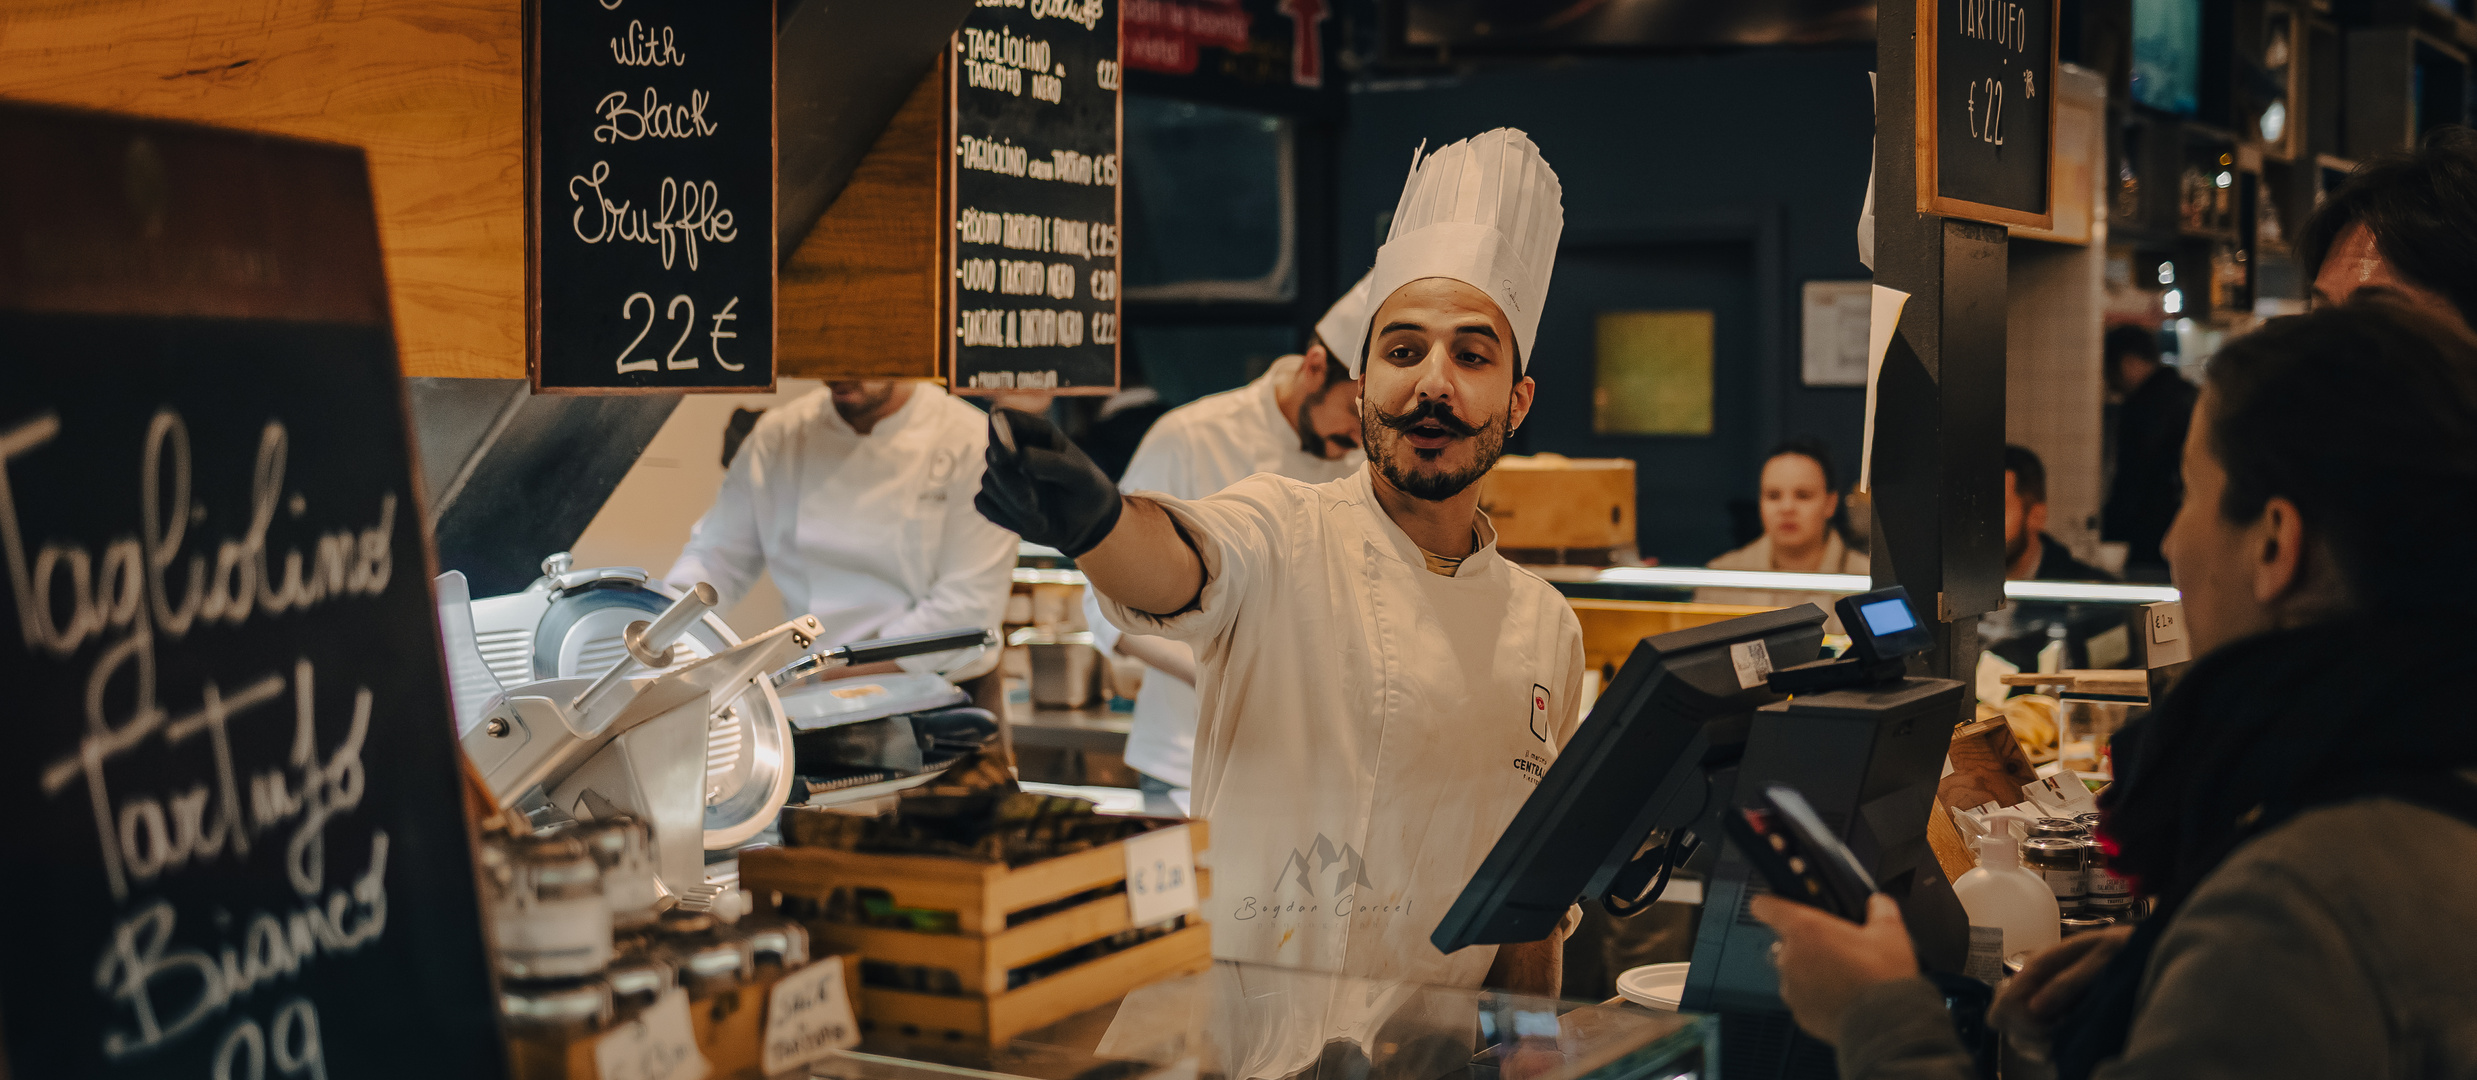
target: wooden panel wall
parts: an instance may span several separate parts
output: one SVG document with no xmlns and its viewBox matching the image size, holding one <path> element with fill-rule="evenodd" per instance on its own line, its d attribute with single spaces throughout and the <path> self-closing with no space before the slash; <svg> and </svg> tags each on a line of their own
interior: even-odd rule
<svg viewBox="0 0 2477 1080">
<path fill-rule="evenodd" d="M 362 146 L 368 157 L 404 367 L 408 375 L 522 378 L 525 368 L 524 91 L 519 0 L 0 0 L 0 97 L 246 128 Z"/>
<path fill-rule="evenodd" d="M 778 299 L 778 375 L 825 379 L 935 377 L 942 375 L 940 330 L 947 283 L 940 278 L 943 244 L 948 234 L 941 191 L 949 56 L 943 54 L 862 160 L 849 183 L 781 270 Z"/>
</svg>

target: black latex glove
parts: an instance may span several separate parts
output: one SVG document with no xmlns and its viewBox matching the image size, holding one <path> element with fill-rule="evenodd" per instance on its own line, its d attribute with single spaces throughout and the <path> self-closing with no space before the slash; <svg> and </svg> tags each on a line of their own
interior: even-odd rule
<svg viewBox="0 0 2477 1080">
<path fill-rule="evenodd" d="M 975 507 L 988 519 L 1034 543 L 1056 548 L 1072 559 L 1099 544 L 1116 525 L 1123 505 L 1117 485 L 1059 430 L 1038 415 L 999 406 L 990 412 L 991 429 L 981 492 L 975 498 Z"/>
</svg>

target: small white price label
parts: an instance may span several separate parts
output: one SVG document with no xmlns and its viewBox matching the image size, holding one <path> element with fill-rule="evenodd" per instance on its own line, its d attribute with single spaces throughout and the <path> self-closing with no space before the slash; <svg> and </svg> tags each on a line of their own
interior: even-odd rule
<svg viewBox="0 0 2477 1080">
<path fill-rule="evenodd" d="M 701 1080 L 709 1074 L 710 1066 L 698 1050 L 684 990 L 669 990 L 641 1016 L 597 1039 L 594 1049 L 595 1063 L 601 1080 Z"/>
<path fill-rule="evenodd" d="M 1741 689 L 1748 689 L 1765 684 L 1773 669 L 1766 644 L 1759 640 L 1730 645 L 1729 652 Z"/>
<path fill-rule="evenodd" d="M 856 1045 L 860 1041 L 853 1008 L 848 996 L 842 957 L 828 956 L 780 979 L 770 992 L 762 1054 L 762 1070 L 769 1076 L 816 1062 L 835 1051 Z"/>
<path fill-rule="evenodd" d="M 1199 907 L 1192 846 L 1186 825 L 1152 831 L 1124 841 L 1127 870 L 1127 892 L 1131 925 L 1141 927 L 1165 921 Z"/>
</svg>

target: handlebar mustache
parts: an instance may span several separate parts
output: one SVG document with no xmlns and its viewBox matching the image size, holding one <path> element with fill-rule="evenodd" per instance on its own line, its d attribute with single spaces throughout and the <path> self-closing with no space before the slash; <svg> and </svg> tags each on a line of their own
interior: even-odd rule
<svg viewBox="0 0 2477 1080">
<path fill-rule="evenodd" d="M 1393 414 L 1373 405 L 1369 406 L 1378 422 L 1384 426 L 1405 433 L 1422 423 L 1433 422 L 1452 434 L 1464 437 L 1475 436 L 1479 429 L 1455 416 L 1449 403 L 1433 399 L 1422 402 L 1400 414 Z"/>
</svg>

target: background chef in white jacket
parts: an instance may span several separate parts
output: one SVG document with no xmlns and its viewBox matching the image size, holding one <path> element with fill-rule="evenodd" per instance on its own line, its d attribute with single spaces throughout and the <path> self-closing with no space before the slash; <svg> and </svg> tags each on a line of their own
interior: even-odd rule
<svg viewBox="0 0 2477 1080">
<path fill-rule="evenodd" d="M 1357 374 L 1337 356 L 1331 342 L 1358 343 L 1366 338 L 1368 279 L 1364 277 L 1323 315 L 1305 352 L 1278 359 L 1266 373 L 1243 387 L 1203 398 L 1167 412 L 1148 430 L 1119 482 L 1121 492 L 1153 491 L 1183 499 L 1202 498 L 1254 473 L 1272 473 L 1313 484 L 1345 478 L 1362 467 Z M 1190 788 L 1192 749 L 1198 709 L 1195 653 L 1184 643 L 1163 636 L 1124 635 L 1103 616 L 1096 593 L 1086 590 L 1085 615 L 1099 649 L 1132 657 L 1148 667 L 1138 692 L 1124 758 L 1142 777 L 1149 811 L 1183 813 L 1168 797 L 1171 790 Z"/>
<path fill-rule="evenodd" d="M 977 505 L 994 520 L 1074 555 L 1121 627 L 1173 635 L 1196 648 L 1200 673 L 1193 809 L 1211 822 L 1215 887 L 1205 909 L 1219 956 L 1280 966 L 1452 986 L 1492 985 L 1547 995 L 1558 990 L 1557 940 L 1439 954 L 1429 935 L 1575 727 L 1583 664 L 1579 623 L 1557 591 L 1501 557 L 1475 487 L 1526 415 L 1535 390 L 1521 363 L 1534 338 L 1562 224 L 1559 183 L 1526 135 L 1501 128 L 1444 148 L 1415 166 L 1374 267 L 1361 408 L 1369 468 L 1321 486 L 1260 473 L 1202 500 L 1122 495 L 1067 440 L 1039 418 L 1006 410 Z"/>
<path fill-rule="evenodd" d="M 814 614 L 826 629 L 819 646 L 972 627 L 998 631 L 1017 556 L 1017 538 L 973 511 L 987 438 L 987 417 L 930 382 L 899 380 L 838 382 L 767 412 L 742 443 L 708 512 L 695 525 L 685 549 L 664 578 L 677 587 L 707 581 L 720 593 L 723 611 L 737 604 L 761 573 L 770 573 L 784 600 L 785 618 Z M 983 674 L 996 665 L 996 650 L 968 650 L 898 660 L 907 671 L 940 671 L 957 680 Z"/>
</svg>

